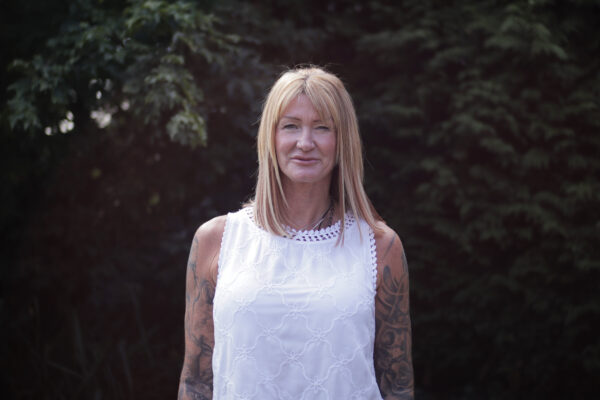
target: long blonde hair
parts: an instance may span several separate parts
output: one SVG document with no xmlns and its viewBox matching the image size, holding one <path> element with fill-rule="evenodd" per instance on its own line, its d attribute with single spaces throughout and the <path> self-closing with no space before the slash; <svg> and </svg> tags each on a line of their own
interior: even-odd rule
<svg viewBox="0 0 600 400">
<path fill-rule="evenodd" d="M 286 236 L 283 211 L 287 203 L 283 189 L 275 148 L 275 133 L 278 122 L 289 103 L 302 94 L 307 96 L 323 120 L 332 118 L 336 134 L 336 166 L 333 171 L 330 192 L 333 199 L 338 202 L 343 217 L 348 208 L 355 218 L 363 219 L 377 233 L 376 221 L 381 219 L 373 207 L 363 188 L 363 178 L 364 172 L 362 156 L 362 147 L 356 115 L 352 101 L 341 80 L 336 76 L 320 68 L 312 67 L 294 69 L 284 72 L 272 87 L 264 103 L 258 132 L 257 143 L 259 170 L 255 196 L 248 205 L 254 205 L 254 215 L 256 223 L 264 229 L 277 235 Z M 344 224 L 342 219 L 340 237 L 343 241 Z"/>
</svg>

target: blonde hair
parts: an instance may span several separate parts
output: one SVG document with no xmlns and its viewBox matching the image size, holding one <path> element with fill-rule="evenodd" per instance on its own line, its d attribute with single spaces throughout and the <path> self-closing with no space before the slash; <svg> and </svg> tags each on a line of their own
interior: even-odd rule
<svg viewBox="0 0 600 400">
<path fill-rule="evenodd" d="M 267 231 L 282 236 L 286 236 L 283 211 L 286 204 L 275 148 L 275 135 L 276 127 L 284 111 L 290 103 L 301 94 L 306 95 L 323 120 L 331 118 L 336 132 L 336 166 L 333 170 L 330 191 L 332 198 L 339 203 L 342 217 L 349 208 L 355 218 L 363 219 L 377 233 L 380 229 L 376 227 L 376 221 L 381 219 L 373 207 L 363 187 L 363 173 L 362 146 L 359 134 L 358 122 L 352 101 L 341 80 L 336 76 L 320 68 L 312 67 L 294 69 L 283 73 L 270 90 L 263 107 L 258 133 L 257 143 L 259 170 L 254 199 L 248 205 L 254 205 L 254 215 L 256 223 Z M 342 219 L 340 237 L 343 241 L 344 224 Z"/>
</svg>

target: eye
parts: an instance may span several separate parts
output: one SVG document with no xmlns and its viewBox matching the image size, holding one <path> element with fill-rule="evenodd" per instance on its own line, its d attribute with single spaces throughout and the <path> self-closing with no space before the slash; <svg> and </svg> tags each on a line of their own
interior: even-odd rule
<svg viewBox="0 0 600 400">
<path fill-rule="evenodd" d="M 282 129 L 286 130 L 290 130 L 297 129 L 297 125 L 288 123 L 289 124 L 284 124 L 282 127 Z"/>
<path fill-rule="evenodd" d="M 317 130 L 325 131 L 329 131 L 330 129 L 329 127 L 324 125 L 321 125 L 316 127 Z"/>
</svg>

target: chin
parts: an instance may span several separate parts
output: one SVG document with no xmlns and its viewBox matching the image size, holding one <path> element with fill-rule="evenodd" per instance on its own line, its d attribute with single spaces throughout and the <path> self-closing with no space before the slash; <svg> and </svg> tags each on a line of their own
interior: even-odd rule
<svg viewBox="0 0 600 400">
<path fill-rule="evenodd" d="M 321 168 L 280 168 L 280 172 L 290 183 L 313 184 L 322 182 L 329 184 L 332 175 L 332 171 Z"/>
<path fill-rule="evenodd" d="M 321 175 L 305 174 L 292 174 L 290 175 L 286 175 L 286 178 L 292 183 L 311 183 L 328 182 L 327 175 L 325 176 Z"/>
</svg>

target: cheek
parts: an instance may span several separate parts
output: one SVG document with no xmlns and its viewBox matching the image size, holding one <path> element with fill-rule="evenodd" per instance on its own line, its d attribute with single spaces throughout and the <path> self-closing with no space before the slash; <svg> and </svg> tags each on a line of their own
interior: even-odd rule
<svg viewBox="0 0 600 400">
<path fill-rule="evenodd" d="M 275 139 L 275 150 L 278 156 L 283 155 L 286 153 L 289 146 L 289 140 L 286 141 L 284 135 L 277 133 L 276 132 Z"/>
<path fill-rule="evenodd" d="M 326 153 L 328 157 L 333 158 L 335 162 L 336 154 L 336 139 L 334 135 L 332 138 L 327 138 L 327 139 L 322 145 L 323 152 Z"/>
<path fill-rule="evenodd" d="M 289 135 L 281 134 L 276 131 L 274 144 L 275 148 L 275 151 L 277 159 L 277 163 L 280 168 L 285 164 L 288 156 L 291 150 L 296 144 L 291 140 L 290 141 Z"/>
</svg>

